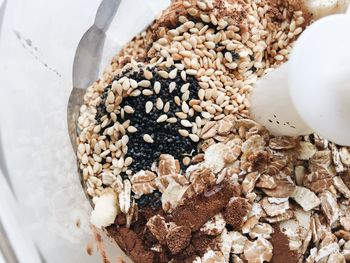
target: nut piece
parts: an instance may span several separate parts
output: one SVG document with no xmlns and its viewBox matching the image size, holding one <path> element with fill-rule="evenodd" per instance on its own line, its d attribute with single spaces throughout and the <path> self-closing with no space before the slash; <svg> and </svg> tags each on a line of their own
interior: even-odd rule
<svg viewBox="0 0 350 263">
<path fill-rule="evenodd" d="M 315 145 L 309 142 L 303 141 L 301 142 L 300 143 L 300 152 L 298 158 L 298 159 L 303 160 L 308 160 L 313 157 L 317 150 Z"/>
<path fill-rule="evenodd" d="M 225 164 L 225 160 L 224 158 L 227 152 L 231 150 L 229 147 L 222 143 L 219 143 L 211 145 L 206 151 L 204 157 L 205 161 L 205 165 L 213 170 L 214 174 L 219 172 L 224 168 Z"/>
<path fill-rule="evenodd" d="M 94 205 L 95 203 L 94 209 L 91 213 L 91 223 L 95 226 L 100 229 L 103 227 L 105 227 L 109 226 L 114 223 L 116 217 L 118 213 L 117 196 L 115 192 L 110 189 L 109 190 L 104 192 L 100 197 L 96 197 L 93 199 Z"/>
<path fill-rule="evenodd" d="M 173 255 L 177 254 L 180 252 L 189 245 L 191 238 L 191 230 L 189 227 L 183 226 L 176 226 L 170 230 L 166 237 L 166 242 L 168 247 L 170 251 Z"/>
<path fill-rule="evenodd" d="M 163 245 L 167 244 L 166 243 L 166 237 L 168 233 L 168 227 L 166 224 L 165 220 L 162 216 L 158 215 L 155 215 L 149 219 L 146 225 L 155 238 Z"/>
<path fill-rule="evenodd" d="M 319 199 L 313 192 L 308 189 L 304 187 L 296 186 L 294 193 L 290 196 L 305 210 L 303 211 L 309 211 L 316 207 L 320 205 L 321 201 Z"/>
<path fill-rule="evenodd" d="M 328 223 L 332 226 L 339 218 L 339 208 L 336 197 L 330 192 L 328 191 L 324 191 L 326 192 L 321 193 L 319 197 L 320 197 L 321 203 L 321 208 L 328 221 Z"/>
<path fill-rule="evenodd" d="M 155 180 L 156 176 L 156 174 L 152 173 L 154 172 L 141 170 L 132 176 L 131 181 L 132 186 L 132 190 L 137 196 L 141 196 L 144 194 L 149 194 L 153 192 L 156 188 Z"/>
<path fill-rule="evenodd" d="M 218 214 L 217 214 L 212 218 L 204 224 L 200 230 L 202 232 L 205 234 L 209 235 L 213 235 L 215 236 L 221 234 L 222 232 L 225 228 L 226 223 L 221 213 L 220 213 Z"/>
<path fill-rule="evenodd" d="M 273 248 L 271 243 L 265 239 L 261 237 L 258 238 L 258 239 L 252 242 L 253 241 L 246 241 L 244 249 L 244 256 L 248 263 L 263 263 L 267 261 L 268 263 L 271 259 L 273 254 L 272 253 Z"/>
</svg>

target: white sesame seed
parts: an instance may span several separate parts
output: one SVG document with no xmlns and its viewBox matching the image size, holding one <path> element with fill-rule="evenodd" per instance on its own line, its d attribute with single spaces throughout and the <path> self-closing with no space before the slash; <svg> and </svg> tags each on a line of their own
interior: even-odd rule
<svg viewBox="0 0 350 263">
<path fill-rule="evenodd" d="M 189 109 L 189 108 L 188 104 L 184 101 L 185 102 L 182 102 L 181 108 L 184 113 L 188 113 Z"/>
<path fill-rule="evenodd" d="M 196 75 L 197 74 L 197 70 L 193 69 L 187 69 L 186 72 L 186 74 L 191 75 Z"/>
<path fill-rule="evenodd" d="M 178 118 L 182 119 L 186 119 L 187 118 L 187 114 L 183 112 L 176 112 L 175 114 Z"/>
<path fill-rule="evenodd" d="M 166 58 L 170 57 L 170 55 L 168 51 L 164 49 L 163 48 L 160 52 L 161 55 Z"/>
<path fill-rule="evenodd" d="M 167 120 L 167 116 L 168 115 L 164 114 L 160 116 L 159 116 L 157 120 L 155 121 L 158 123 L 165 122 Z"/>
<path fill-rule="evenodd" d="M 167 79 L 169 77 L 169 73 L 165 71 L 158 71 L 157 74 L 163 78 Z"/>
<path fill-rule="evenodd" d="M 189 132 L 187 130 L 183 129 L 179 129 L 178 131 L 181 136 L 185 137 L 189 136 Z"/>
<path fill-rule="evenodd" d="M 169 78 L 171 79 L 175 79 L 177 74 L 178 69 L 176 68 L 172 70 L 169 72 Z"/>
<path fill-rule="evenodd" d="M 156 108 L 159 110 L 162 110 L 164 105 L 164 104 L 161 98 L 157 98 L 156 104 Z"/>
<path fill-rule="evenodd" d="M 189 98 L 190 94 L 189 90 L 188 90 L 184 92 L 181 98 L 183 102 L 184 101 L 187 101 Z"/>
<path fill-rule="evenodd" d="M 130 166 L 133 161 L 132 157 L 127 157 L 124 162 L 124 166 L 128 167 L 129 166 Z"/>
<path fill-rule="evenodd" d="M 153 77 L 153 76 L 152 72 L 148 70 L 144 70 L 144 76 L 147 80 L 151 80 Z"/>
<path fill-rule="evenodd" d="M 123 135 L 123 138 L 122 136 L 121 141 L 123 146 L 126 145 L 127 145 L 127 144 L 129 140 L 129 139 L 128 135 Z"/>
<path fill-rule="evenodd" d="M 130 85 L 133 89 L 137 88 L 138 84 L 136 80 L 132 79 L 130 79 Z"/>
<path fill-rule="evenodd" d="M 178 120 L 174 117 L 170 117 L 172 118 L 168 118 L 166 121 L 169 123 L 176 123 L 177 121 Z"/>
<path fill-rule="evenodd" d="M 124 111 L 129 114 L 135 113 L 134 112 L 134 110 L 131 106 L 127 105 L 125 106 L 124 107 Z"/>
<path fill-rule="evenodd" d="M 201 13 L 200 17 L 203 22 L 208 23 L 210 22 L 210 17 L 208 15 L 202 14 Z"/>
<path fill-rule="evenodd" d="M 124 157 L 122 157 L 124 156 L 120 157 L 120 159 L 119 159 L 117 164 L 117 168 L 122 169 L 124 166 Z"/>
<path fill-rule="evenodd" d="M 215 43 L 211 41 L 207 41 L 209 42 L 205 42 L 204 45 L 209 49 L 214 49 L 215 47 Z"/>
<path fill-rule="evenodd" d="M 211 114 L 207 112 L 203 111 L 204 112 L 201 112 L 202 117 L 206 119 L 211 119 Z"/>
<path fill-rule="evenodd" d="M 153 138 L 149 135 L 148 134 L 144 134 L 143 136 L 143 140 L 148 143 L 153 143 L 154 142 Z"/>
<path fill-rule="evenodd" d="M 188 57 L 192 57 L 192 55 L 193 55 L 191 51 L 183 50 L 184 51 L 180 51 L 179 53 L 181 56 Z"/>
<path fill-rule="evenodd" d="M 284 56 L 282 55 L 277 55 L 273 58 L 275 58 L 275 60 L 280 61 L 284 60 Z"/>
<path fill-rule="evenodd" d="M 183 69 L 180 74 L 183 81 L 186 81 L 186 73 Z"/>
<path fill-rule="evenodd" d="M 174 101 L 179 107 L 181 105 L 181 101 L 179 97 L 177 96 L 174 97 Z"/>
<path fill-rule="evenodd" d="M 181 120 L 181 125 L 185 126 L 183 127 L 189 127 L 187 128 L 192 127 L 192 123 L 189 121 L 185 119 Z"/>
<path fill-rule="evenodd" d="M 142 89 L 142 94 L 146 96 L 150 96 L 153 95 L 153 91 L 152 91 L 149 89 L 144 89 L 143 91 Z"/>
<path fill-rule="evenodd" d="M 167 32 L 172 36 L 179 36 L 179 31 L 174 29 L 170 30 Z"/>
<path fill-rule="evenodd" d="M 163 110 L 166 114 L 170 109 L 170 103 L 168 102 L 167 101 L 164 105 Z"/>
<path fill-rule="evenodd" d="M 149 101 L 147 101 L 145 105 L 145 110 L 147 114 L 151 112 L 153 108 L 153 102 Z"/>
<path fill-rule="evenodd" d="M 190 139 L 194 142 L 198 142 L 199 140 L 199 139 L 198 135 L 194 134 L 189 134 Z"/>
<path fill-rule="evenodd" d="M 301 33 L 303 29 L 300 27 L 299 27 L 295 29 L 294 34 L 295 36 L 300 34 Z"/>
<path fill-rule="evenodd" d="M 128 78 L 126 78 L 122 85 L 123 89 L 124 90 L 128 90 L 130 87 L 130 82 Z"/>
<path fill-rule="evenodd" d="M 110 104 L 114 103 L 115 98 L 114 93 L 110 91 L 108 94 L 106 101 Z"/>
<path fill-rule="evenodd" d="M 176 87 L 176 83 L 175 82 L 171 82 L 169 85 L 169 92 L 172 93 Z"/>
<path fill-rule="evenodd" d="M 187 83 L 183 85 L 182 86 L 180 90 L 182 93 L 186 92 L 188 89 L 190 85 L 191 84 Z"/>
<path fill-rule="evenodd" d="M 137 132 L 137 128 L 133 126 L 129 126 L 127 129 L 127 130 L 129 133 L 133 133 Z"/>
<path fill-rule="evenodd" d="M 161 87 L 161 86 L 160 82 L 156 81 L 154 84 L 154 90 L 156 94 L 159 94 Z"/>
<path fill-rule="evenodd" d="M 151 83 L 149 80 L 143 80 L 139 82 L 138 81 L 138 86 L 143 87 L 145 88 L 150 87 Z"/>
<path fill-rule="evenodd" d="M 78 146 L 78 151 L 80 154 L 84 154 L 85 152 L 85 148 L 84 144 L 80 143 Z"/>
<path fill-rule="evenodd" d="M 110 150 L 108 149 L 104 151 L 100 154 L 100 158 L 101 156 L 102 158 L 107 156 L 110 152 Z"/>
</svg>

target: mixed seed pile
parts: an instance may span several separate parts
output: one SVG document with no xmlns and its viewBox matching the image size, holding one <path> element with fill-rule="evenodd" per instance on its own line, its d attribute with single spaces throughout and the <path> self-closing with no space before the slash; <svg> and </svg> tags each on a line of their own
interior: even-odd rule
<svg viewBox="0 0 350 263">
<path fill-rule="evenodd" d="M 293 42 L 311 21 L 299 6 L 282 1 L 199 0 L 179 1 L 173 2 L 146 31 L 135 37 L 113 60 L 100 79 L 87 89 L 79 119 L 78 157 L 86 188 L 95 205 L 91 222 L 99 227 L 106 227 L 123 249 L 137 262 L 345 262 L 350 260 L 350 169 L 350 157 L 349 148 L 338 146 L 316 135 L 299 138 L 273 137 L 261 126 L 249 119 L 249 94 L 258 78 L 287 60 Z M 121 237 L 133 237 L 134 247 L 130 248 Z M 137 246 L 141 259 L 133 252 Z"/>
</svg>

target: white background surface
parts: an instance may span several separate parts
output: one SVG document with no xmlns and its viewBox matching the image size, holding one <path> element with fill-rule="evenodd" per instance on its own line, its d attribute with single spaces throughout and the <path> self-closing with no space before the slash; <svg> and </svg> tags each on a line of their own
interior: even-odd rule
<svg viewBox="0 0 350 263">
<path fill-rule="evenodd" d="M 19 203 L 11 207 L 11 212 L 22 227 L 33 240 L 47 262 L 100 262 L 96 248 L 93 257 L 87 256 L 85 250 L 86 246 L 92 239 L 89 223 L 90 207 L 82 190 L 76 170 L 75 157 L 71 147 L 67 131 L 66 118 L 66 108 L 72 85 L 72 65 L 76 48 L 80 39 L 86 30 L 92 25 L 96 11 L 100 1 L 96 0 L 34 0 L 30 1 L 20 0 L 9 0 L 7 4 L 4 22 L 0 37 L 0 129 L 5 153 L 5 157 L 12 183 Z M 167 4 L 168 0 L 151 1 L 148 7 L 143 0 L 123 0 L 115 21 L 111 24 L 110 38 L 119 45 L 126 41 L 139 31 L 152 20 L 156 12 Z M 106 45 L 105 57 L 110 59 L 110 55 L 117 51 Z M 0 212 L 9 219 L 9 212 L 5 213 L 1 202 L 8 202 L 0 199 Z M 82 222 L 79 229 L 74 225 L 78 219 Z M 15 232 L 14 226 L 8 231 Z"/>
</svg>

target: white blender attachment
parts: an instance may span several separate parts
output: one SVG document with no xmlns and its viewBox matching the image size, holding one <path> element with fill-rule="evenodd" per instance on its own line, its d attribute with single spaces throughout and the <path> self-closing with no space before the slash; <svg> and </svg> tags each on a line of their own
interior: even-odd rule
<svg viewBox="0 0 350 263">
<path fill-rule="evenodd" d="M 315 22 L 304 31 L 296 42 L 288 62 L 259 79 L 250 97 L 251 103 L 251 117 L 263 125 L 274 135 L 285 135 L 292 136 L 305 135 L 315 132 L 335 143 L 342 145 L 350 145 L 350 15 L 340 14 L 325 17 Z"/>
</svg>

